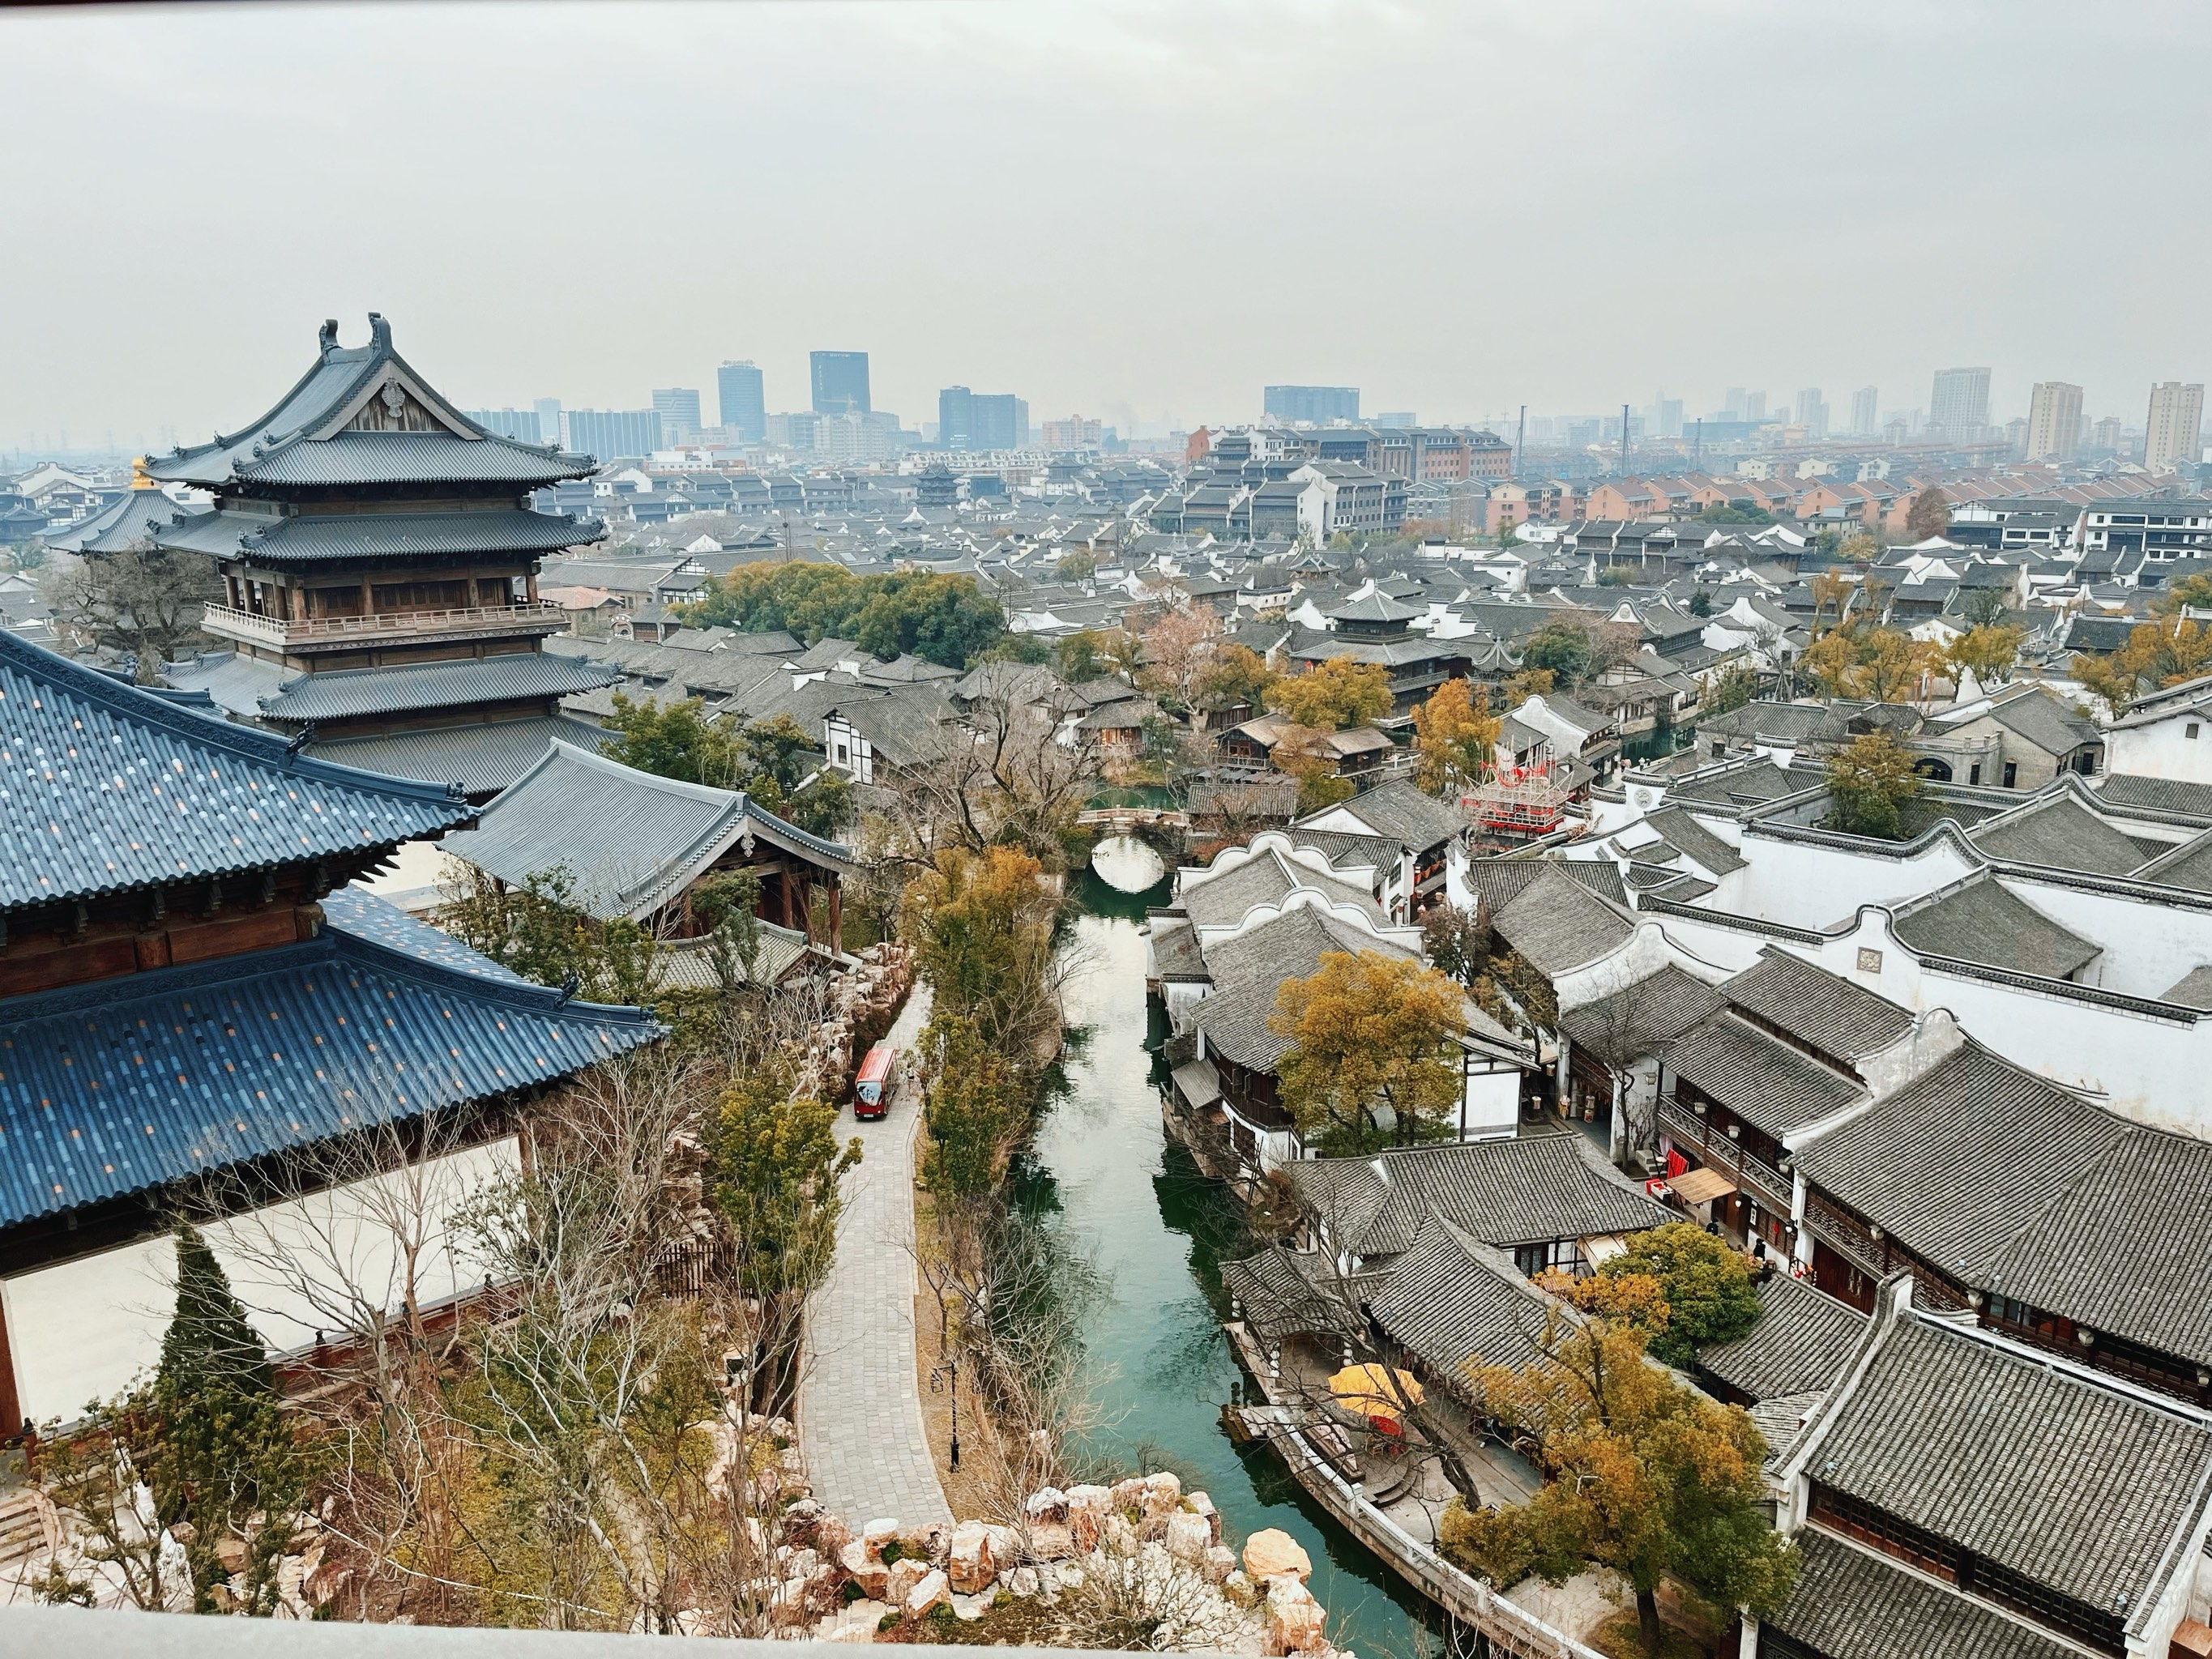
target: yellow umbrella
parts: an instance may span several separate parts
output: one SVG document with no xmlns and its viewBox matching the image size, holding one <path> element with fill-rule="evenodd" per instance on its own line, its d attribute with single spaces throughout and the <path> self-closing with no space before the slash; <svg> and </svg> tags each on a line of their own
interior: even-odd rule
<svg viewBox="0 0 2212 1659">
<path fill-rule="evenodd" d="M 1382 1426 L 1395 1427 L 1402 1418 L 1402 1405 L 1419 1405 L 1425 1395 L 1419 1382 L 1403 1370 L 1387 1370 L 1382 1365 L 1370 1363 L 1349 1366 L 1329 1377 L 1331 1396 Z"/>
</svg>

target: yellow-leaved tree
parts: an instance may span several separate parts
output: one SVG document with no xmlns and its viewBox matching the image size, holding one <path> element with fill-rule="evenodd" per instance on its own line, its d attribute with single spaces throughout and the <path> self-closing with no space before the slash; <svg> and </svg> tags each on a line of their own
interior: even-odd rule
<svg viewBox="0 0 2212 1659">
<path fill-rule="evenodd" d="M 1486 687 L 1473 686 L 1464 678 L 1447 680 L 1425 703 L 1416 706 L 1413 714 L 1417 735 L 1414 747 L 1420 757 L 1418 780 L 1422 789 L 1450 798 L 1477 785 L 1486 775 L 1503 721 L 1491 714 Z"/>
<path fill-rule="evenodd" d="M 1328 659 L 1304 673 L 1280 677 L 1267 689 L 1268 706 L 1298 725 L 1330 732 L 1369 724 L 1388 714 L 1393 704 L 1384 667 L 1342 657 Z"/>
<path fill-rule="evenodd" d="M 1306 1138 L 1330 1154 L 1352 1154 L 1449 1138 L 1465 1086 L 1460 1036 L 1466 1030 L 1464 991 L 1448 976 L 1416 961 L 1370 950 L 1321 954 L 1317 973 L 1280 984 L 1270 1029 L 1292 1044 L 1276 1061 L 1282 1102 Z"/>
</svg>

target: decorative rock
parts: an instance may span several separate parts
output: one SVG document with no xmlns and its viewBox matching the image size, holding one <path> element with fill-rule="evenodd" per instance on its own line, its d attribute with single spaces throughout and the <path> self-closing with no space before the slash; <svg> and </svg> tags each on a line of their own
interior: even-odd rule
<svg viewBox="0 0 2212 1659">
<path fill-rule="evenodd" d="M 1268 1601 L 1269 1620 L 1265 1646 L 1268 1654 L 1318 1653 L 1327 1645 L 1324 1633 L 1325 1613 L 1296 1575 L 1280 1574 L 1270 1581 Z"/>
<path fill-rule="evenodd" d="M 1182 1496 L 1180 1478 L 1171 1472 L 1162 1471 L 1146 1478 L 1140 1500 L 1142 1512 L 1146 1518 L 1158 1518 L 1173 1513 L 1180 1506 Z"/>
<path fill-rule="evenodd" d="M 1129 1477 L 1115 1483 L 1110 1489 L 1110 1506 L 1116 1510 L 1141 1510 L 1146 1483 L 1145 1477 Z"/>
<path fill-rule="evenodd" d="M 1167 1554 L 1193 1565 L 1201 1565 L 1212 1544 L 1212 1532 L 1206 1518 L 1194 1514 L 1178 1513 L 1168 1517 L 1164 1540 Z"/>
<path fill-rule="evenodd" d="M 911 1620 L 923 1618 L 938 1604 L 951 1604 L 951 1591 L 946 1575 L 940 1570 L 933 1569 L 913 1583 L 901 1601 L 905 1617 Z"/>
<path fill-rule="evenodd" d="M 795 1502 L 784 1510 L 782 1521 L 782 1535 L 788 1543 L 803 1546 L 814 1546 L 825 1516 L 823 1507 L 817 1501 L 807 1497 Z M 835 1553 L 833 1547 L 826 1553 Z"/>
<path fill-rule="evenodd" d="M 976 1594 L 989 1585 L 996 1577 L 997 1566 L 991 1533 L 993 1529 L 981 1522 L 971 1520 L 960 1522 L 952 1532 L 950 1546 L 948 1576 L 953 1589 L 968 1595 Z"/>
<path fill-rule="evenodd" d="M 1063 1523 L 1042 1522 L 1031 1526 L 1029 1544 L 1029 1553 L 1034 1559 L 1048 1562 L 1064 1559 L 1078 1553 L 1071 1528 Z"/>
<path fill-rule="evenodd" d="M 871 1599 L 880 1601 L 887 1599 L 890 1570 L 860 1542 L 854 1541 L 844 1546 L 838 1557 L 839 1562 L 847 1576 L 860 1585 L 865 1595 Z"/>
<path fill-rule="evenodd" d="M 1241 1568 L 1231 1571 L 1224 1580 L 1222 1588 L 1230 1599 L 1239 1606 L 1249 1607 L 1257 1601 L 1257 1593 L 1249 1577 Z"/>
<path fill-rule="evenodd" d="M 1116 1511 L 1108 1516 L 1101 1530 L 1100 1547 L 1125 1556 L 1136 1553 L 1139 1545 L 1139 1540 L 1136 1530 L 1121 1513 Z"/>
<path fill-rule="evenodd" d="M 1040 1574 L 1035 1567 L 1023 1566 L 1012 1570 L 1005 1576 L 1004 1586 L 1010 1594 L 1017 1597 L 1030 1597 L 1038 1594 L 1042 1585 Z"/>
<path fill-rule="evenodd" d="M 1106 1516 L 1112 1504 L 1111 1495 L 1106 1486 L 1093 1485 L 1081 1485 L 1067 1489 L 1068 1522 L 1074 1553 L 1085 1555 L 1097 1547 Z"/>
<path fill-rule="evenodd" d="M 1020 1534 L 1012 1527 L 993 1523 L 986 1523 L 996 1569 L 1002 1573 L 1023 1558 L 1023 1550 Z"/>
<path fill-rule="evenodd" d="M 1217 1544 L 1206 1549 L 1202 1565 L 1202 1570 L 1209 1583 L 1224 1586 L 1230 1577 L 1236 1571 L 1236 1556 L 1234 1552 L 1223 1546 Z"/>
<path fill-rule="evenodd" d="M 941 1525 L 927 1525 L 908 1529 L 900 1534 L 902 1545 L 908 1554 L 921 1557 L 941 1565 L 946 1561 L 949 1547 L 950 1529 Z"/>
<path fill-rule="evenodd" d="M 1244 1570 L 1253 1580 L 1263 1580 L 1285 1572 L 1294 1572 L 1301 1581 L 1310 1577 L 1312 1570 L 1310 1558 L 1300 1544 L 1279 1528 L 1266 1528 L 1251 1535 L 1245 1544 L 1243 1559 Z"/>
<path fill-rule="evenodd" d="M 1048 1486 L 1030 1497 L 1025 1503 L 1025 1511 L 1032 1522 L 1066 1522 L 1068 1511 L 1068 1495 L 1056 1487 Z"/>
<path fill-rule="evenodd" d="M 955 1593 L 949 1597 L 957 1618 L 963 1622 L 974 1622 L 980 1620 L 989 1610 L 992 1597 L 983 1595 L 964 1595 Z"/>
<path fill-rule="evenodd" d="M 892 1565 L 889 1571 L 884 1599 L 895 1605 L 902 1606 L 908 1595 L 917 1583 L 932 1574 L 933 1570 L 923 1560 L 907 1556 Z"/>
<path fill-rule="evenodd" d="M 772 1610 L 773 1622 L 781 1626 L 791 1626 L 805 1621 L 810 1616 L 806 1606 L 807 1581 L 802 1577 L 792 1577 L 781 1581 L 775 1596 Z"/>
<path fill-rule="evenodd" d="M 813 1547 L 827 1559 L 836 1559 L 853 1536 L 848 1528 L 838 1517 L 824 1513 L 814 1528 Z"/>
<path fill-rule="evenodd" d="M 866 1522 L 862 1535 L 865 1549 L 872 1559 L 880 1559 L 884 1546 L 898 1536 L 898 1523 L 895 1518 L 879 1518 Z"/>
</svg>

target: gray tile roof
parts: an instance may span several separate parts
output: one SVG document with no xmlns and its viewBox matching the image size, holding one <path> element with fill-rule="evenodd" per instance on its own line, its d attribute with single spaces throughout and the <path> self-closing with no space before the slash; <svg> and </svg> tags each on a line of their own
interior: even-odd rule
<svg viewBox="0 0 2212 1659">
<path fill-rule="evenodd" d="M 1200 1002 L 1193 1019 L 1210 1046 L 1241 1066 L 1270 1072 L 1291 1042 L 1269 1028 L 1280 985 L 1286 980 L 1308 977 L 1319 971 L 1321 956 L 1326 952 L 1357 953 L 1366 951 L 1408 958 L 1415 953 L 1302 905 L 1266 925 L 1207 948 L 1203 957 L 1218 988 Z"/>
<path fill-rule="evenodd" d="M 1822 781 L 1816 773 L 1794 773 L 1763 758 L 1745 764 L 1731 764 L 1722 769 L 1679 781 L 1669 787 L 1668 799 L 1744 805 L 1758 805 L 1813 788 Z"/>
<path fill-rule="evenodd" d="M 1437 1215 L 1431 1215 L 1367 1302 L 1370 1316 L 1382 1330 L 1422 1361 L 1430 1377 L 1462 1395 L 1468 1393 L 1468 1367 L 1492 1364 L 1519 1369 L 1533 1361 L 1552 1313 L 1550 1301 L 1517 1270 L 1510 1258 Z"/>
<path fill-rule="evenodd" d="M 1911 1085 L 1800 1149 L 1796 1160 L 1805 1179 L 1891 1233 L 1905 1249 L 1961 1279 L 1976 1279 L 2010 1240 L 2050 1207 L 2052 1198 L 2085 1174 L 2130 1127 L 2124 1121 L 2004 1060 L 1970 1039 Z"/>
<path fill-rule="evenodd" d="M 2212 820 L 2212 785 L 2114 773 L 2105 777 L 2098 791 L 2100 798 L 2115 804 Z"/>
<path fill-rule="evenodd" d="M 1418 854 L 1467 831 L 1469 821 L 1458 808 L 1430 795 L 1408 781 L 1399 779 L 1382 783 L 1329 811 L 1351 815 L 1377 836 L 1393 840 Z"/>
<path fill-rule="evenodd" d="M 210 507 L 179 504 L 160 490 L 133 489 L 119 500 L 62 532 L 42 538 L 50 550 L 91 555 L 125 551 L 157 538 L 179 519 L 188 523 L 210 516 Z"/>
<path fill-rule="evenodd" d="M 2051 757 L 2064 757 L 2084 746 L 2102 746 L 2102 734 L 2094 723 L 2051 694 L 2039 688 L 2033 688 L 1995 703 L 1989 714 L 2009 732 Z"/>
<path fill-rule="evenodd" d="M 469 810 L 443 790 L 287 755 L 283 738 L 197 712 L 0 632 L 0 909 L 280 866 L 293 861 L 395 845 L 464 822 Z"/>
<path fill-rule="evenodd" d="M 2070 931 L 2011 890 L 1990 872 L 1980 870 L 1944 890 L 1899 908 L 1895 914 L 1894 927 L 1899 939 L 1917 951 L 2058 979 L 2067 979 L 2103 953 L 2101 946 Z"/>
<path fill-rule="evenodd" d="M 1379 922 L 1382 918 L 1369 889 L 1334 874 L 1319 872 L 1285 859 L 1269 846 L 1230 871 L 1184 878 L 1180 897 L 1182 906 L 1195 923 L 1211 927 L 1234 924 L 1255 907 L 1278 903 L 1299 888 L 1309 888 L 1325 895 L 1331 902 L 1352 905 Z"/>
<path fill-rule="evenodd" d="M 1832 1418 L 1808 1430 L 1806 1468 L 1813 1478 L 2099 1611 L 2122 1609 L 2130 1625 L 2149 1614 L 2172 1572 L 2190 1566 L 2179 1547 L 2194 1528 L 2212 1479 L 2212 1425 L 2055 1367 L 2035 1354 L 1905 1310 L 1876 1316 L 1869 1357 L 1854 1362 L 1854 1381 L 1832 1401 Z"/>
<path fill-rule="evenodd" d="M 1328 1261 L 1313 1252 L 1293 1252 L 1279 1244 L 1248 1258 L 1223 1265 L 1223 1288 L 1237 1300 L 1246 1326 L 1272 1345 L 1297 1335 L 1336 1336 L 1356 1334 L 1357 1322 L 1346 1304 L 1377 1281 L 1377 1275 L 1352 1275 L 1338 1284 Z"/>
<path fill-rule="evenodd" d="M 1292 1163 L 1284 1170 L 1303 1209 L 1329 1225 L 1336 1240 L 1365 1257 L 1395 1255 L 1412 1248 L 1431 1213 L 1442 1216 L 1484 1243 L 1498 1247 L 1641 1231 L 1680 1218 L 1627 1182 L 1579 1133 L 1565 1133 L 1387 1152 L 1375 1160 L 1327 1159 Z"/>
<path fill-rule="evenodd" d="M 1596 960 L 1621 946 L 1634 933 L 1634 923 L 1627 915 L 1554 866 L 1550 868 L 1498 912 L 1493 923 L 1496 933 L 1545 975 L 1553 976 Z"/>
<path fill-rule="evenodd" d="M 166 547 L 275 564 L 439 554 L 538 553 L 597 541 L 606 533 L 604 521 L 493 505 L 480 510 L 421 514 L 351 514 L 272 518 L 231 511 L 208 513 L 161 530 L 158 540 Z"/>
<path fill-rule="evenodd" d="M 612 666 L 562 655 L 529 651 L 475 658 L 304 674 L 287 682 L 261 705 L 266 717 L 286 721 L 314 721 L 379 714 L 411 712 L 527 699 L 555 698 L 615 684 L 621 673 Z"/>
<path fill-rule="evenodd" d="M 2140 867 L 2150 855 L 2134 840 L 2101 819 L 2063 790 L 1970 829 L 1967 837 L 1986 854 L 2003 860 L 2110 876 L 2123 876 Z"/>
<path fill-rule="evenodd" d="M 1610 1064 L 1624 1066 L 1653 1054 L 1724 1006 L 1724 998 L 1716 990 L 1672 963 L 1608 995 L 1563 1012 L 1561 1020 L 1571 1040 Z"/>
<path fill-rule="evenodd" d="M 1829 1055 L 1852 1061 L 1890 1048 L 1913 1028 L 1911 1012 L 1778 946 L 1764 946 L 1759 961 L 1727 981 L 1719 988 L 1730 1003 Z"/>
<path fill-rule="evenodd" d="M 1486 906 L 1493 917 L 1547 871 L 1559 872 L 1618 906 L 1626 906 L 1626 887 L 1617 866 L 1609 859 L 1563 859 L 1546 858 L 1497 858 L 1472 860 L 1468 866 L 1468 880 L 1479 904 Z"/>
<path fill-rule="evenodd" d="M 1700 1369 L 1756 1401 L 1826 1389 L 1836 1382 L 1842 1367 L 1866 1332 L 1869 1316 L 1784 1272 L 1770 1273 L 1757 1288 L 1762 1313 L 1750 1332 L 1735 1340 L 1706 1347 L 1698 1355 Z"/>
<path fill-rule="evenodd" d="M 1196 931 L 1187 920 L 1154 916 L 1148 923 L 1154 966 L 1162 980 L 1200 980 L 1209 976 L 1204 957 L 1199 947 Z"/>
<path fill-rule="evenodd" d="M 850 864 L 848 850 L 806 834 L 752 803 L 745 793 L 663 778 L 556 740 L 530 771 L 483 807 L 477 828 L 447 837 L 445 850 L 514 886 L 561 867 L 570 876 L 577 907 L 602 921 L 623 917 L 642 921 L 672 904 L 743 837 L 760 836 L 837 866 Z"/>
<path fill-rule="evenodd" d="M 557 715 L 416 728 L 380 734 L 311 743 L 307 752 L 320 759 L 390 775 L 456 787 L 472 799 L 482 799 L 508 786 L 539 761 L 555 739 L 593 745 L 604 739 L 601 729 L 586 721 Z"/>
<path fill-rule="evenodd" d="M 1664 807 L 1644 818 L 1643 824 L 1658 833 L 1665 842 L 1715 876 L 1723 876 L 1747 866 L 1746 861 L 1724 841 L 1700 823 L 1684 809 Z"/>
<path fill-rule="evenodd" d="M 1731 1109 L 1737 1116 L 1778 1138 L 1843 1109 L 1864 1093 L 1861 1086 L 1820 1065 L 1726 1011 L 1693 1028 L 1668 1046 L 1667 1066 L 1679 1079 Z"/>
<path fill-rule="evenodd" d="M 1796 1534 L 1801 1558 L 1800 1577 L 1787 1603 L 1766 1624 L 1809 1652 L 1832 1659 L 2079 1659 L 2083 1650 L 2046 1636 L 2021 1618 L 1973 1599 L 1870 1550 L 1814 1527 Z"/>
<path fill-rule="evenodd" d="M 224 711 L 258 722 L 263 698 L 276 692 L 290 672 L 283 665 L 243 651 L 222 650 L 205 652 L 189 660 L 165 665 L 161 672 L 167 684 L 180 690 L 204 691 Z"/>
<path fill-rule="evenodd" d="M 2212 892 L 2212 830 L 2209 830 L 2155 858 L 2133 873 L 2136 879 L 2202 892 Z"/>
</svg>

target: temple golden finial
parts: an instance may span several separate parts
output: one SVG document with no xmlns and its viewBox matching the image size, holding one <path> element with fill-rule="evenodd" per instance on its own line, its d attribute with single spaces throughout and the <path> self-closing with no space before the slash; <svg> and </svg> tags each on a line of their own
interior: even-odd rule
<svg viewBox="0 0 2212 1659">
<path fill-rule="evenodd" d="M 149 458 L 144 455 L 133 458 L 131 465 L 132 471 L 131 488 L 134 490 L 150 490 L 159 488 L 149 472 Z"/>
</svg>

